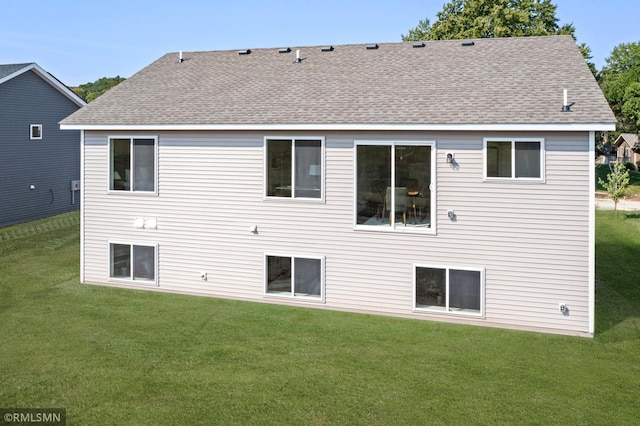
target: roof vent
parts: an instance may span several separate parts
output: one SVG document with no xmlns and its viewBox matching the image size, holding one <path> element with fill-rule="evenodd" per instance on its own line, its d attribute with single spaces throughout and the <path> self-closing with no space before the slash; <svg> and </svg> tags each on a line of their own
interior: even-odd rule
<svg viewBox="0 0 640 426">
<path fill-rule="evenodd" d="M 284 48 L 281 48 L 277 51 L 280 53 L 287 53 L 291 52 L 291 49 L 288 47 Z"/>
<path fill-rule="evenodd" d="M 300 50 L 298 50 L 300 49 L 296 50 L 296 56 L 295 63 L 301 63 L 302 61 L 302 59 L 300 57 Z"/>
<path fill-rule="evenodd" d="M 421 48 L 425 46 L 425 43 L 421 41 L 417 41 L 419 42 L 414 42 L 412 46 L 414 48 Z"/>
<path fill-rule="evenodd" d="M 568 98 L 567 89 L 563 89 L 563 105 L 561 111 L 564 112 L 571 112 L 571 105 L 572 107 L 575 103 L 576 102 L 568 103 Z"/>
<path fill-rule="evenodd" d="M 179 58 L 178 62 L 180 63 L 184 62 L 183 52 L 181 49 L 179 52 Z"/>
<path fill-rule="evenodd" d="M 474 41 L 467 39 L 465 41 L 464 39 L 461 43 L 462 46 L 473 46 L 475 45 Z"/>
<path fill-rule="evenodd" d="M 378 44 L 376 43 L 372 43 L 374 44 L 367 44 L 366 47 L 367 50 L 374 50 L 379 48 Z"/>
<path fill-rule="evenodd" d="M 334 47 L 330 45 L 328 46 L 323 46 L 321 49 L 322 52 L 329 52 L 334 50 Z"/>
<path fill-rule="evenodd" d="M 240 55 L 247 55 L 251 53 L 251 50 L 250 49 L 247 49 L 243 50 L 239 50 L 238 53 Z"/>
</svg>

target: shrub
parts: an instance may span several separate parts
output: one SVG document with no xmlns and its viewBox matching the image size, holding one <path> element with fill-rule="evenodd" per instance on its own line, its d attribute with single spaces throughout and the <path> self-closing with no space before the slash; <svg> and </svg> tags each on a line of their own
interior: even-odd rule
<svg viewBox="0 0 640 426">
<path fill-rule="evenodd" d="M 625 166 L 627 170 L 631 171 L 635 171 L 636 170 L 636 166 L 631 162 L 628 162 L 624 163 L 624 167 Z"/>
<path fill-rule="evenodd" d="M 629 183 L 629 170 L 621 163 L 615 163 L 613 170 L 607 175 L 606 180 L 598 177 L 598 182 L 609 194 L 614 203 L 614 210 L 617 210 L 617 204 L 620 198 L 621 198 L 625 195 L 627 187 Z"/>
</svg>

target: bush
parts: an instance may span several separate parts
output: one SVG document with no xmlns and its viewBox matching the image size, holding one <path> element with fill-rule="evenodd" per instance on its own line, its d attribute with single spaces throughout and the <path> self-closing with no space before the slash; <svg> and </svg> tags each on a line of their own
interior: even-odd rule
<svg viewBox="0 0 640 426">
<path fill-rule="evenodd" d="M 629 175 L 629 171 L 623 163 L 615 163 L 613 170 L 606 176 L 606 180 L 599 177 L 598 180 L 598 184 L 607 191 L 614 202 L 614 210 L 617 210 L 617 204 L 620 198 L 625 195 L 626 189 L 630 180 Z"/>
<path fill-rule="evenodd" d="M 625 163 L 624 164 L 628 171 L 634 171 L 636 170 L 636 166 L 631 162 L 627 162 Z"/>
</svg>

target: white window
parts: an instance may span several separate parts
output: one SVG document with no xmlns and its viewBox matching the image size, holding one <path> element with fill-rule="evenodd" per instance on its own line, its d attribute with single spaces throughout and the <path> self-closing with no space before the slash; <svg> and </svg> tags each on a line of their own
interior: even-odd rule
<svg viewBox="0 0 640 426">
<path fill-rule="evenodd" d="M 356 141 L 355 164 L 356 176 L 355 199 L 355 222 L 356 228 L 383 230 L 432 232 L 435 206 L 435 142 L 398 142 Z"/>
<path fill-rule="evenodd" d="M 38 140 L 42 139 L 42 135 L 43 135 L 42 131 L 43 127 L 42 124 L 31 124 L 30 127 L 30 139 L 33 140 Z"/>
<path fill-rule="evenodd" d="M 109 243 L 110 266 L 109 273 L 110 278 L 115 279 L 135 281 L 144 284 L 156 284 L 157 246 L 153 245 L 140 245 L 121 243 Z"/>
<path fill-rule="evenodd" d="M 324 140 L 320 138 L 286 138 L 274 137 L 265 139 L 265 197 L 271 197 L 313 199 L 323 200 L 324 164 Z"/>
<path fill-rule="evenodd" d="M 306 257 L 271 255 L 265 255 L 265 294 L 272 295 L 307 298 L 323 300 L 324 296 L 324 262 L 322 257 Z"/>
<path fill-rule="evenodd" d="M 128 138 L 114 137 L 109 140 L 110 165 L 109 172 L 109 190 L 114 191 L 155 193 L 157 186 L 157 169 L 156 165 L 157 149 L 157 138 L 153 137 L 132 137 Z"/>
<path fill-rule="evenodd" d="M 482 315 L 483 311 L 484 289 L 484 270 L 477 268 L 456 268 L 421 265 L 414 265 L 414 309 L 419 310 L 477 315 Z"/>
<path fill-rule="evenodd" d="M 536 139 L 518 138 L 514 139 L 494 138 L 484 138 L 485 166 L 485 179 L 489 180 L 498 179 L 511 179 L 540 181 L 544 180 L 544 139 Z"/>
</svg>

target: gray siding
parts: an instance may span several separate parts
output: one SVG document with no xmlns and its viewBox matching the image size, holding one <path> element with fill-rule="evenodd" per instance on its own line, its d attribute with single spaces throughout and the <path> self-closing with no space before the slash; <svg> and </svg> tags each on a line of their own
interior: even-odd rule
<svg viewBox="0 0 640 426">
<path fill-rule="evenodd" d="M 521 137 L 544 137 L 546 146 L 546 179 L 545 183 L 487 182 L 483 180 L 483 137 L 511 137 L 515 134 L 425 133 L 341 133 L 307 134 L 326 137 L 326 203 L 263 199 L 263 133 L 144 133 L 159 137 L 159 196 L 107 194 L 108 158 L 107 133 L 88 132 L 85 141 L 85 201 L 83 213 L 83 282 L 118 285 L 108 279 L 108 241 L 159 244 L 159 289 L 167 291 L 428 319 L 579 334 L 589 334 L 589 153 L 587 133 L 516 134 Z M 354 230 L 354 140 L 436 140 L 436 234 L 405 234 Z M 485 268 L 485 317 L 413 312 L 413 264 Z M 324 303 L 264 296 L 264 253 L 325 256 L 326 299 Z M 137 217 L 156 217 L 159 229 L 135 229 L 134 222 Z M 458 168 L 452 168 L 445 160 L 446 152 L 454 150 Z M 561 315 L 558 303 L 567 303 L 570 315 Z M 448 208 L 456 211 L 457 221 L 451 221 L 447 215 Z M 251 225 L 259 227 L 257 236 L 248 232 Z M 207 272 L 209 281 L 200 280 L 200 273 Z"/>
<path fill-rule="evenodd" d="M 78 106 L 51 86 L 32 71 L 28 71 L 0 85 L 0 226 L 4 226 L 66 212 L 79 207 L 78 192 L 76 192 L 74 206 L 69 181 L 80 178 L 80 131 L 61 131 L 58 122 L 77 110 Z M 43 124 L 43 138 L 39 140 L 30 140 L 30 124 Z M 36 189 L 30 191 L 30 185 L 34 185 Z"/>
</svg>

